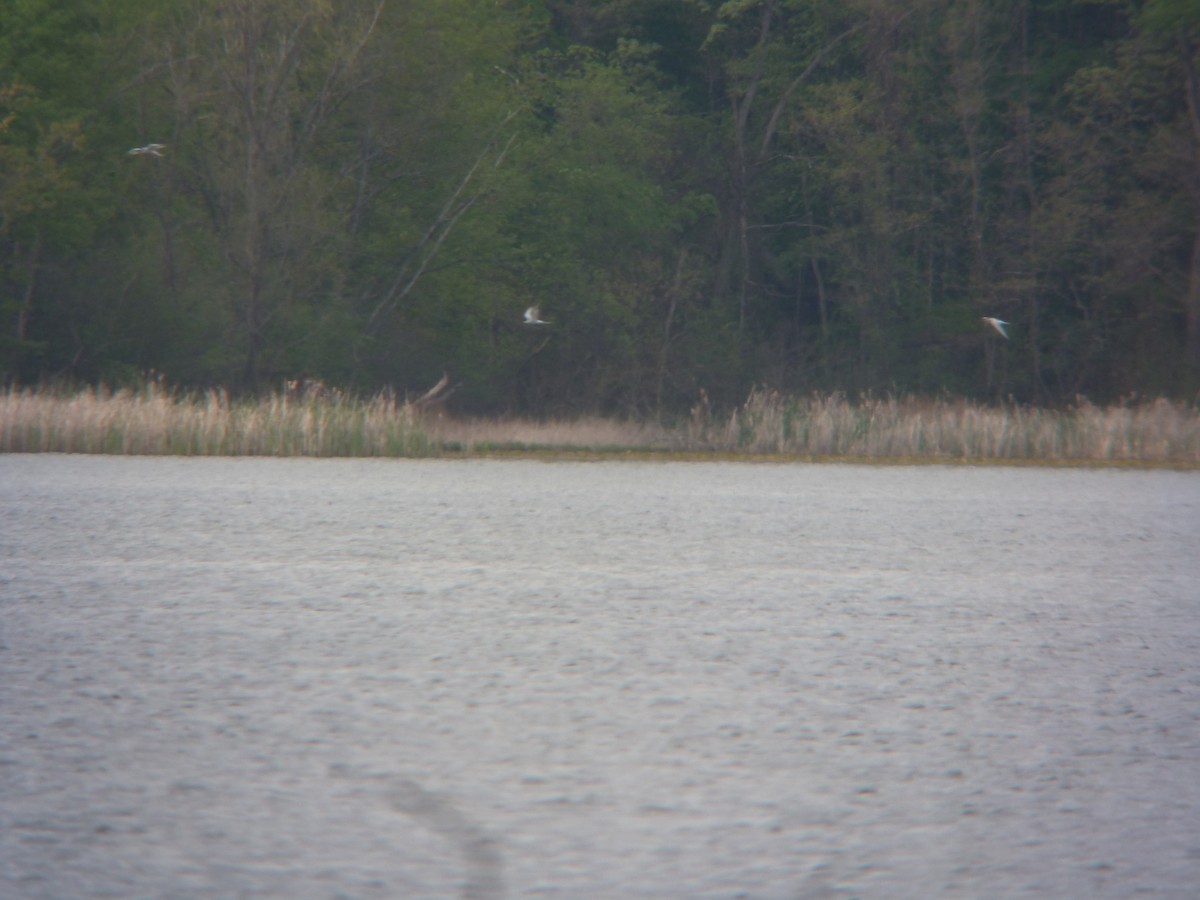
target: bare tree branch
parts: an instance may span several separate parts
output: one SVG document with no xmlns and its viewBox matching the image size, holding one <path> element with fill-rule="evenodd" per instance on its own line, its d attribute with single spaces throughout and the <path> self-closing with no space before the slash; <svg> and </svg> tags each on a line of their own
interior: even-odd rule
<svg viewBox="0 0 1200 900">
<path fill-rule="evenodd" d="M 471 183 L 483 162 L 492 151 L 497 140 L 493 137 L 476 159 L 415 247 L 405 254 L 390 288 L 375 307 L 368 320 L 368 325 L 374 325 L 384 312 L 392 309 L 411 292 L 451 231 L 465 212 L 482 196 L 482 191 L 460 202 L 459 198 Z M 495 167 L 499 166 L 515 139 L 515 133 L 508 140 L 495 161 Z M 406 281 L 407 265 L 415 257 L 419 258 L 416 269 Z M 514 110 L 507 115 L 497 128 L 501 129 L 516 116 L 519 110 Z"/>
<path fill-rule="evenodd" d="M 765 155 L 778 126 L 779 120 L 789 100 L 798 87 L 809 77 L 840 42 L 861 30 L 867 25 L 869 20 L 865 19 L 838 35 L 817 52 L 806 68 L 786 88 L 775 105 L 764 131 L 760 149 L 760 158 Z"/>
</svg>

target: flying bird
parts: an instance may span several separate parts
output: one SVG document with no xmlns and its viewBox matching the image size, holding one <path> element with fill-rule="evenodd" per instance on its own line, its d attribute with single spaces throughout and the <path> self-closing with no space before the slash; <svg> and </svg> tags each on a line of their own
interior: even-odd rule
<svg viewBox="0 0 1200 900">
<path fill-rule="evenodd" d="M 1009 337 L 1004 327 L 1012 323 L 993 317 L 986 317 L 986 316 L 981 319 L 993 328 L 1002 336 L 1007 340 Z"/>
<path fill-rule="evenodd" d="M 167 145 L 156 143 L 152 143 L 145 146 L 132 148 L 127 151 L 127 155 L 142 156 L 152 156 L 161 158 L 163 155 L 161 151 L 165 149 Z"/>
<path fill-rule="evenodd" d="M 536 306 L 531 306 L 524 312 L 524 323 L 528 325 L 548 325 L 550 322 L 539 319 L 539 308 Z"/>
</svg>

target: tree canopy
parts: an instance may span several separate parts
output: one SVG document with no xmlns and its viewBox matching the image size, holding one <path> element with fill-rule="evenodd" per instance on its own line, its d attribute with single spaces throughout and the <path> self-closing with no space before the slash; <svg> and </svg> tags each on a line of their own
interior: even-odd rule
<svg viewBox="0 0 1200 900">
<path fill-rule="evenodd" d="M 447 374 L 462 409 L 474 412 L 671 414 L 705 398 L 730 403 L 756 385 L 788 392 L 944 393 L 1051 403 L 1082 395 L 1108 401 L 1134 392 L 1192 399 L 1200 388 L 1200 11 L 1197 0 L 914 0 L 500 0 L 186 0 L 0 0 L 0 371 L 7 383 L 132 381 L 155 369 L 179 385 L 266 391 L 303 375 L 355 390 L 419 392 Z M 526 307 L 538 306 L 550 326 L 524 326 Z M 981 318 L 1010 322 L 1007 339 Z"/>
</svg>

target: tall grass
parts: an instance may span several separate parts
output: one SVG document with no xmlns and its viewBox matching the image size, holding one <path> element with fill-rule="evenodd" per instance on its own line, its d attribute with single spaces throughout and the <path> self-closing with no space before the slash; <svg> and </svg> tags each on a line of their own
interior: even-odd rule
<svg viewBox="0 0 1200 900">
<path fill-rule="evenodd" d="M 293 398 L 280 394 L 256 400 L 234 400 L 221 389 L 195 394 L 179 394 L 149 382 L 143 389 L 110 391 L 102 387 L 69 394 L 48 390 L 10 390 L 0 395 L 0 452 L 45 452 L 178 455 L 281 456 L 427 456 L 433 448 L 409 406 L 384 393 L 366 401 L 342 398 Z"/>
<path fill-rule="evenodd" d="M 853 403 L 841 394 L 803 398 L 787 397 L 772 391 L 756 390 L 723 421 L 702 407 L 694 409 L 688 428 L 690 442 L 717 450 L 827 457 L 1146 462 L 1200 464 L 1200 408 L 1160 399 L 1099 407 L 1082 398 L 1063 411 L 1012 404 L 996 407 L 955 399 L 899 398 L 866 396 Z"/>
<path fill-rule="evenodd" d="M 293 456 L 414 456 L 555 450 L 676 452 L 706 454 L 765 454 L 818 458 L 1120 462 L 1200 466 L 1200 408 L 1161 399 L 1097 406 L 1082 399 L 1062 411 L 1018 405 L 988 406 L 959 399 L 885 398 L 866 396 L 853 401 L 840 394 L 796 397 L 758 389 L 733 411 L 719 413 L 702 401 L 682 424 L 673 427 L 596 418 L 552 422 L 506 419 L 453 419 L 420 410 L 386 392 L 368 400 L 328 393 L 298 398 L 283 394 L 252 400 L 234 400 L 221 390 L 182 394 L 151 383 L 138 390 L 85 389 L 77 392 L 12 388 L 0 393 L 0 452 Z"/>
</svg>

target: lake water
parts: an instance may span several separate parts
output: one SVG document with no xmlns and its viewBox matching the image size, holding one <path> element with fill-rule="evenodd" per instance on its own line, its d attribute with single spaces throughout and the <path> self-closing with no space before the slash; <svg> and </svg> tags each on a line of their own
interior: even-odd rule
<svg viewBox="0 0 1200 900">
<path fill-rule="evenodd" d="M 0 456 L 0 896 L 17 898 L 862 897 L 1195 897 L 1200 867 L 1200 473 L 1012 468 L 621 462 L 264 460 L 43 456 Z"/>
</svg>

